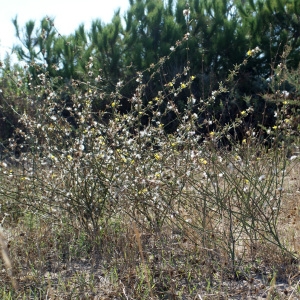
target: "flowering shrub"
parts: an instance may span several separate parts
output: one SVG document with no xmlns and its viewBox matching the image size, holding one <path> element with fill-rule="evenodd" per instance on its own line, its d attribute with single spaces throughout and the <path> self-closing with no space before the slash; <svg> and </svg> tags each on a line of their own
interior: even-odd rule
<svg viewBox="0 0 300 300">
<path fill-rule="evenodd" d="M 161 233 L 167 227 L 181 231 L 198 246 L 219 253 L 220 249 L 228 255 L 231 271 L 235 273 L 238 266 L 237 256 L 252 255 L 259 244 L 267 242 L 287 252 L 291 251 L 281 238 L 278 225 L 282 204 L 283 183 L 289 163 L 288 154 L 294 141 L 293 117 L 289 112 L 290 105 L 284 92 L 277 95 L 276 125 L 271 128 L 256 129 L 249 127 L 241 140 L 237 139 L 239 128 L 247 126 L 246 118 L 251 117 L 252 107 L 242 110 L 225 126 L 212 115 L 205 115 L 207 109 L 220 94 L 228 92 L 227 86 L 234 82 L 234 76 L 242 65 L 247 64 L 247 59 L 259 52 L 259 47 L 248 51 L 245 60 L 230 73 L 226 82 L 222 84 L 205 99 L 196 99 L 190 90 L 196 75 L 189 73 L 188 65 L 171 82 L 165 82 L 162 89 L 150 101 L 145 101 L 144 94 L 149 82 L 145 82 L 143 72 L 137 73 L 136 80 L 137 86 L 132 96 L 126 99 L 122 94 L 123 82 L 117 83 L 114 93 L 106 95 L 90 82 L 71 81 L 69 87 L 59 83 L 60 78 L 49 78 L 46 73 L 38 75 L 41 84 L 35 85 L 29 81 L 19 86 L 26 92 L 24 99 L 26 110 L 16 112 L 19 117 L 19 127 L 15 132 L 15 138 L 10 138 L 7 153 L 20 149 L 21 154 L 19 159 L 3 161 L 0 166 L 0 178 L 1 182 L 0 197 L 4 209 L 21 213 L 27 209 L 49 215 L 55 219 L 62 218 L 74 227 L 84 231 L 98 247 L 102 246 L 102 233 L 112 223 L 129 218 L 131 222 L 149 233 Z M 187 96 L 185 109 L 180 112 L 173 99 Z M 104 99 L 107 103 L 103 109 L 95 109 L 94 100 Z M 157 74 L 165 60 L 161 60 L 152 70 Z M 131 105 L 127 111 L 122 110 L 123 100 Z M 166 129 L 170 122 L 176 123 L 170 133 Z M 95 76 L 96 83 L 100 80 L 98 74 L 89 74 Z M 170 51 L 177 51 L 174 45 Z"/>
</svg>

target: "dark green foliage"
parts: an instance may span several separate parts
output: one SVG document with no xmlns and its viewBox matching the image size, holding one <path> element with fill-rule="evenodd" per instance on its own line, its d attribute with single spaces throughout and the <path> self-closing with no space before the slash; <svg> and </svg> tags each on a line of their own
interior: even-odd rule
<svg viewBox="0 0 300 300">
<path fill-rule="evenodd" d="M 21 79 L 24 75 L 24 70 L 20 66 L 11 64 L 10 58 L 7 54 L 3 62 L 2 69 L 0 72 L 0 157 L 5 156 L 4 149 L 9 145 L 9 140 L 18 127 L 18 121 L 19 115 L 15 112 L 24 112 L 26 109 L 26 105 L 23 100 L 22 95 L 19 89 L 16 89 L 17 81 Z"/>
<path fill-rule="evenodd" d="M 104 24 L 99 20 L 94 20 L 88 31 L 81 24 L 74 33 L 66 37 L 58 35 L 51 19 L 43 18 L 39 26 L 29 20 L 21 31 L 16 17 L 13 21 L 20 44 L 14 47 L 21 61 L 25 61 L 30 66 L 29 71 L 39 85 L 38 74 L 43 72 L 50 77 L 61 76 L 63 82 L 68 83 L 73 79 L 91 83 L 107 94 L 114 91 L 117 82 L 128 82 L 121 90 L 124 99 L 132 96 L 137 85 L 134 79 L 138 71 L 143 71 L 161 59 L 165 59 L 155 76 L 150 77 L 152 70 L 144 73 L 143 81 L 148 84 L 144 96 L 145 104 L 159 92 L 164 90 L 164 86 L 180 73 L 188 66 L 188 75 L 197 76 L 190 90 L 196 98 L 206 99 L 221 81 L 225 81 L 229 71 L 245 59 L 247 51 L 258 46 L 263 52 L 250 58 L 246 66 L 242 66 L 239 73 L 234 78 L 234 84 L 230 87 L 233 91 L 230 98 L 224 97 L 221 102 L 232 102 L 229 107 L 234 107 L 236 102 L 244 104 L 236 106 L 238 110 L 245 106 L 253 105 L 255 109 L 261 106 L 256 102 L 260 95 L 268 90 L 267 80 L 281 61 L 285 45 L 292 46 L 287 63 L 288 68 L 297 68 L 300 60 L 300 16 L 299 0 L 270 0 L 266 1 L 256 0 L 177 0 L 129 0 L 130 6 L 125 15 L 123 24 L 118 10 L 109 24 Z M 179 98 L 173 100 L 183 110 L 186 102 L 187 93 L 182 93 Z M 217 101 L 209 113 L 221 115 L 223 107 Z M 94 104 L 98 109 L 108 101 L 104 96 L 103 100 L 95 99 Z M 245 96 L 252 98 L 252 102 L 244 102 Z M 179 77 L 174 84 L 179 85 L 181 80 Z M 171 52 L 170 47 L 176 47 L 176 51 Z M 94 81 L 99 74 L 101 80 Z M 82 89 L 88 89 L 87 85 L 82 85 Z M 188 14 L 184 14 L 183 10 L 188 10 Z M 189 34 L 188 38 L 184 39 L 185 34 Z M 35 60 L 35 65 L 30 64 Z"/>
</svg>

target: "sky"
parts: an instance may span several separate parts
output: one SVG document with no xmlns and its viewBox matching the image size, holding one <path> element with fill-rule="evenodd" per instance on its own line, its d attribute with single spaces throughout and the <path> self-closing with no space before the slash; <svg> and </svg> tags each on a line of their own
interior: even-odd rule
<svg viewBox="0 0 300 300">
<path fill-rule="evenodd" d="M 90 29 L 91 21 L 96 19 L 100 19 L 105 23 L 110 23 L 114 13 L 119 8 L 121 8 L 121 15 L 122 17 L 129 7 L 129 0 L 44 0 L 0 0 L 0 3 L 3 2 L 0 10 L 0 59 L 3 60 L 6 52 L 11 53 L 12 46 L 17 43 L 14 26 L 11 20 L 17 16 L 20 29 L 22 29 L 27 21 L 31 20 L 35 20 L 37 25 L 39 24 L 41 19 L 46 16 L 55 17 L 54 24 L 60 34 L 64 35 L 73 34 L 80 24 L 84 23 L 86 29 Z"/>
</svg>

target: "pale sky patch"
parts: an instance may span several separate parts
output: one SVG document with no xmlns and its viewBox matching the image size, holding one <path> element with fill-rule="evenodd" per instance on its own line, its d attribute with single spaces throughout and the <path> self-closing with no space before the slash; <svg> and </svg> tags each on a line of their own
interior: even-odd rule
<svg viewBox="0 0 300 300">
<path fill-rule="evenodd" d="M 55 17 L 54 24 L 60 34 L 65 35 L 71 34 L 77 29 L 80 24 L 84 24 L 86 30 L 90 29 L 92 20 L 99 19 L 105 23 L 110 23 L 115 11 L 120 7 L 121 9 L 121 18 L 129 7 L 129 0 L 73 0 L 53 0 L 49 1 L 45 0 L 7 0 L 1 5 L 0 14 L 0 59 L 4 58 L 6 52 L 11 53 L 12 45 L 17 43 L 14 26 L 12 23 L 12 19 L 17 15 L 20 29 L 22 29 L 27 21 L 32 20 L 36 21 L 37 26 L 44 16 Z"/>
</svg>

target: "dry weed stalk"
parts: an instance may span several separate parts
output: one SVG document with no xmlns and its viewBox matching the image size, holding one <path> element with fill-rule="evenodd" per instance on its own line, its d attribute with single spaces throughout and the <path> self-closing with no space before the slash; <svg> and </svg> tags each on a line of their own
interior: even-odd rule
<svg viewBox="0 0 300 300">
<path fill-rule="evenodd" d="M 151 297 L 151 299 L 155 299 L 154 298 L 148 274 L 145 262 L 142 246 L 140 236 L 141 235 L 135 223 L 134 225 L 134 231 L 136 238 L 136 239 L 138 246 L 141 257 L 143 268 L 143 269 L 147 283 Z"/>
<path fill-rule="evenodd" d="M 1 255 L 5 266 L 7 271 L 7 273 L 10 278 L 14 290 L 17 290 L 17 283 L 13 275 L 12 268 L 12 264 L 9 256 L 7 244 L 3 231 L 3 230 L 0 225 L 0 239 Z"/>
</svg>

